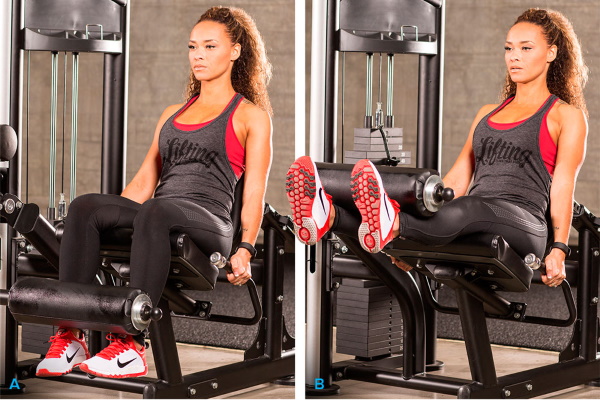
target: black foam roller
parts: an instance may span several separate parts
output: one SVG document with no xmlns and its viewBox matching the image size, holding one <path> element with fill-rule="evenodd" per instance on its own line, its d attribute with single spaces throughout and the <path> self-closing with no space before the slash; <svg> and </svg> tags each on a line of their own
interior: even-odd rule
<svg viewBox="0 0 600 400">
<path fill-rule="evenodd" d="M 429 216 L 434 214 L 427 209 L 423 201 L 423 188 L 428 178 L 433 175 L 438 175 L 437 171 L 431 169 L 377 166 L 385 188 L 391 198 L 399 202 L 402 210 L 414 215 Z M 358 211 L 352 199 L 350 185 L 353 165 L 349 164 L 329 163 L 316 163 L 319 175 L 326 192 L 332 196 L 335 204 L 358 215 Z"/>
<path fill-rule="evenodd" d="M 8 303 L 9 309 L 17 321 L 24 323 L 32 323 L 102 331 L 135 335 L 140 333 L 133 325 L 131 319 L 131 309 L 134 299 L 145 292 L 139 289 L 124 287 L 105 286 L 64 282 L 46 278 L 26 277 L 18 280 L 10 289 Z"/>
</svg>

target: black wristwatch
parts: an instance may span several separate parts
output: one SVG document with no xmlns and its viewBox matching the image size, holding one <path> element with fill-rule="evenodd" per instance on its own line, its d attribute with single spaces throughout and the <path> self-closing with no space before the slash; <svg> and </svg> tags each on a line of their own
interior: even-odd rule
<svg viewBox="0 0 600 400">
<path fill-rule="evenodd" d="M 247 242 L 240 242 L 238 246 L 238 250 L 239 248 L 243 248 L 249 251 L 251 255 L 251 258 L 255 258 L 257 254 L 257 251 L 255 247 L 251 244 Z"/>
<path fill-rule="evenodd" d="M 568 258 L 569 254 L 570 256 L 571 250 L 565 243 L 559 242 L 554 242 L 550 247 L 550 249 L 556 248 L 559 249 L 565 253 Z"/>
</svg>

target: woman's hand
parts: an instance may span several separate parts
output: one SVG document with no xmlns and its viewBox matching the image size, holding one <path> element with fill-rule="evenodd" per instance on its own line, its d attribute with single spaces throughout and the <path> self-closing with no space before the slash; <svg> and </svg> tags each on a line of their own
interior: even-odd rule
<svg viewBox="0 0 600 400">
<path fill-rule="evenodd" d="M 551 287 L 555 287 L 559 286 L 566 277 L 565 264 L 565 259 L 566 255 L 562 250 L 554 248 L 545 258 L 545 262 L 546 274 L 541 275 L 543 283 Z"/>
<path fill-rule="evenodd" d="M 394 257 L 390 256 L 391 259 L 393 264 L 404 271 L 409 272 L 413 267 L 402 260 L 401 259 L 397 259 Z"/>
<path fill-rule="evenodd" d="M 251 255 L 249 251 L 243 248 L 239 248 L 238 250 L 230 259 L 231 264 L 233 273 L 227 273 L 227 278 L 231 284 L 240 286 L 244 284 L 252 277 L 251 272 L 251 264 L 250 266 Z"/>
</svg>

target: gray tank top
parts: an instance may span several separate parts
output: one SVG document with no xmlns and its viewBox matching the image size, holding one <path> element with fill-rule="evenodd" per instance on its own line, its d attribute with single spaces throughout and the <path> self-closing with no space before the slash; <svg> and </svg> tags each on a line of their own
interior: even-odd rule
<svg viewBox="0 0 600 400">
<path fill-rule="evenodd" d="M 532 116 L 513 128 L 502 130 L 491 128 L 487 119 L 513 99 L 506 101 L 487 115 L 480 121 L 475 129 L 473 139 L 473 147 L 475 158 L 475 165 L 474 178 L 469 194 L 478 196 L 501 199 L 505 200 L 524 209 L 545 223 L 545 214 L 549 204 L 550 187 L 552 179 L 543 161 L 540 149 L 539 139 L 541 126 L 544 116 L 552 106 L 557 96 L 551 95 L 540 109 Z"/>
<path fill-rule="evenodd" d="M 223 112 L 212 121 L 198 129 L 190 131 L 184 131 L 176 128 L 173 122 L 187 104 L 170 117 L 162 127 L 159 138 L 159 150 L 162 162 L 162 169 L 159 184 L 155 192 L 155 198 L 170 198 L 187 199 L 203 207 L 215 215 L 221 217 L 224 221 L 231 222 L 231 213 L 234 197 L 235 187 L 238 180 L 231 166 L 226 149 L 226 129 L 230 118 L 243 96 L 237 93 Z"/>
</svg>

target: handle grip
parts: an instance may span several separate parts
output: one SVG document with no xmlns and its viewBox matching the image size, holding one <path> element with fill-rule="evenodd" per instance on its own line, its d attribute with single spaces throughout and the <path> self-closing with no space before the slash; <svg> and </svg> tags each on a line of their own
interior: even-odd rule
<svg viewBox="0 0 600 400">
<path fill-rule="evenodd" d="M 539 270 L 542 274 L 546 275 L 545 265 L 544 261 L 539 258 L 534 254 L 532 253 L 528 253 L 524 259 L 525 265 L 529 267 L 533 270 Z"/>
<path fill-rule="evenodd" d="M 233 273 L 232 269 L 231 262 L 218 252 L 213 252 L 210 257 L 210 261 L 213 266 L 215 266 L 220 269 L 225 269 L 225 271 L 229 273 Z"/>
</svg>

